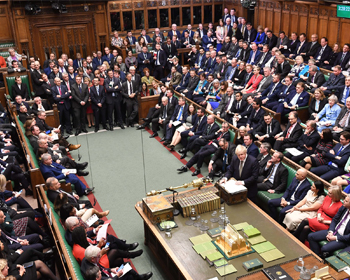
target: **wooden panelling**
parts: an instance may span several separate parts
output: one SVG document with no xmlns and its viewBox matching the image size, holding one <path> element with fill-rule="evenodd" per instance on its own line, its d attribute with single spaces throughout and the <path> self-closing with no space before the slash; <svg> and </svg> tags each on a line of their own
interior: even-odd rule
<svg viewBox="0 0 350 280">
<path fill-rule="evenodd" d="M 11 25 L 8 11 L 8 7 L 5 5 L 0 5 L 0 27 L 1 25 L 0 32 L 0 42 L 9 42 L 14 40 Z"/>
</svg>

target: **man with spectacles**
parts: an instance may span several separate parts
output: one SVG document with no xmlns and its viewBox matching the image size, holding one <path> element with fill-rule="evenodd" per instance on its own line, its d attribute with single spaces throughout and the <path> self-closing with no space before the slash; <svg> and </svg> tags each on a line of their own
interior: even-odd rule
<svg viewBox="0 0 350 280">
<path fill-rule="evenodd" d="M 286 97 L 284 102 L 278 105 L 276 112 L 279 113 L 283 116 L 286 114 L 290 113 L 292 111 L 297 110 L 297 108 L 307 106 L 309 101 L 309 96 L 308 92 L 305 91 L 305 87 L 304 83 L 300 82 L 299 82 L 296 87 L 296 93 L 293 95 L 289 95 Z"/>
</svg>

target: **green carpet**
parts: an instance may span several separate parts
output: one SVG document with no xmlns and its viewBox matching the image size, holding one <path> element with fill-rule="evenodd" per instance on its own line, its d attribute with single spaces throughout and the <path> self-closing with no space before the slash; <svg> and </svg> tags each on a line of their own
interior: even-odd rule
<svg viewBox="0 0 350 280">
<path fill-rule="evenodd" d="M 191 171 L 181 174 L 175 170 L 183 165 L 177 158 L 155 139 L 150 139 L 147 131 L 134 128 L 126 128 L 125 130 L 117 129 L 112 132 L 103 131 L 96 133 L 82 134 L 77 137 L 70 137 L 69 141 L 73 144 L 78 143 L 82 145 L 79 152 L 82 157 L 80 162 L 88 161 L 89 165 L 87 169 L 90 173 L 85 179 L 90 187 L 95 187 L 95 196 L 103 210 L 111 210 L 108 219 L 112 219 L 112 225 L 118 237 L 133 242 L 137 241 L 144 252 L 142 256 L 132 260 L 139 273 L 144 273 L 148 271 L 153 271 L 154 275 L 151 279 L 166 279 L 151 252 L 143 243 L 144 239 L 143 224 L 142 220 L 134 208 L 135 204 L 143 198 L 150 190 L 158 190 L 173 186 L 178 186 L 190 182 L 197 177 L 191 176 Z M 72 156 L 77 160 L 79 151 L 73 151 Z M 201 169 L 207 176 L 207 170 L 206 166 Z M 193 153 L 188 153 L 187 161 Z"/>
</svg>

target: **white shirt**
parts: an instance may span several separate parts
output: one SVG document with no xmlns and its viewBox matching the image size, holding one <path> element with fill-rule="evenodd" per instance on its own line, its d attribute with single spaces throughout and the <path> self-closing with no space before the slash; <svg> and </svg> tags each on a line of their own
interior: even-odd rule
<svg viewBox="0 0 350 280">
<path fill-rule="evenodd" d="M 272 174 L 271 175 L 269 178 L 269 181 L 273 184 L 276 171 L 280 163 L 278 163 L 274 165 Z"/>
<path fill-rule="evenodd" d="M 305 179 L 301 181 L 300 181 L 295 190 L 291 197 L 291 200 L 294 201 L 295 199 L 295 194 L 300 186 L 305 180 Z"/>
<path fill-rule="evenodd" d="M 348 216 L 347 214 L 349 211 L 348 209 L 341 218 L 340 221 L 335 228 L 337 228 L 337 227 L 341 221 L 342 221 L 345 216 L 346 215 L 347 215 L 347 217 L 343 222 L 338 229 L 337 233 L 342 236 L 344 235 L 344 233 L 346 226 L 348 223 L 350 219 L 350 213 Z"/>
</svg>

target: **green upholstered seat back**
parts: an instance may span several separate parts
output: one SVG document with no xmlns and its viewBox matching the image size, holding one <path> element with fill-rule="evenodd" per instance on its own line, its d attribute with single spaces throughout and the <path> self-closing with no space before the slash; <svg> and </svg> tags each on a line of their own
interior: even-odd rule
<svg viewBox="0 0 350 280">
<path fill-rule="evenodd" d="M 9 54 L 10 55 L 8 51 L 2 51 L 4 52 L 0 52 L 0 56 L 4 57 L 5 61 L 7 58 L 8 56 L 9 58 Z"/>
<path fill-rule="evenodd" d="M 12 100 L 16 99 L 14 98 L 16 97 L 12 95 L 12 85 L 15 84 L 15 76 L 8 76 L 7 78 L 6 76 L 6 81 L 8 89 L 9 94 Z M 30 90 L 29 78 L 28 75 L 20 75 L 22 82 L 22 84 L 26 84 L 28 91 L 28 93 L 32 92 Z"/>
<path fill-rule="evenodd" d="M 8 42 L 6 43 L 2 43 L 0 44 L 0 48 L 8 48 L 13 47 L 16 45 L 12 42 Z"/>
<path fill-rule="evenodd" d="M 23 126 L 23 123 L 20 121 L 18 116 L 17 115 L 18 123 L 19 123 L 24 136 L 26 143 L 27 141 L 29 151 L 27 151 L 29 155 L 33 160 L 35 166 L 31 167 L 34 168 L 39 168 L 39 164 L 33 149 L 31 145 L 29 140 L 25 134 L 25 130 Z"/>
</svg>

